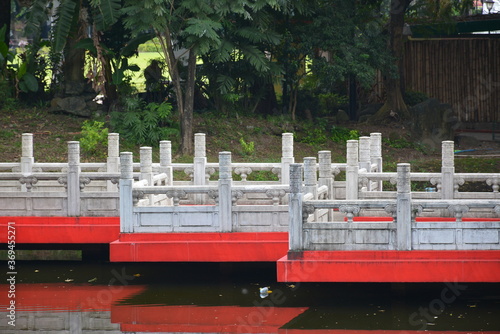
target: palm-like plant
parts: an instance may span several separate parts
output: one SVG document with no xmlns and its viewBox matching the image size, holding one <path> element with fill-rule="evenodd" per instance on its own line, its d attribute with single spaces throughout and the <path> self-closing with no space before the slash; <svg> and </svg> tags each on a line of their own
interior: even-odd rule
<svg viewBox="0 0 500 334">
<path fill-rule="evenodd" d="M 62 81 L 67 82 L 75 81 L 80 82 L 84 80 L 83 70 L 85 50 L 75 46 L 82 39 L 88 37 L 90 31 L 96 36 L 102 35 L 103 32 L 118 21 L 121 8 L 121 0 L 34 0 L 28 11 L 26 33 L 36 39 L 40 38 L 41 27 L 48 22 L 52 22 L 51 29 L 51 45 L 52 73 L 63 73 Z M 93 40 L 98 44 L 99 38 Z M 57 79 L 52 82 L 60 84 Z"/>
</svg>

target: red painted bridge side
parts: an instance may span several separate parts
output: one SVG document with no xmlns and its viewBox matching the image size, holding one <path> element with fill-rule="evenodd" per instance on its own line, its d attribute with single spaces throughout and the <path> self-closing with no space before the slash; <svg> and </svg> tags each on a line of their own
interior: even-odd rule
<svg viewBox="0 0 500 334">
<path fill-rule="evenodd" d="M 500 282 L 500 250 L 459 251 L 423 251 L 413 250 L 411 251 L 318 251 L 292 252 L 277 261 L 278 281 L 283 282 Z"/>
<path fill-rule="evenodd" d="M 121 234 L 119 239 L 110 244 L 110 261 L 115 262 L 275 262 L 288 251 L 288 232 L 262 232 L 258 233 L 248 232 L 234 232 L 232 233 L 137 233 Z"/>
<path fill-rule="evenodd" d="M 39 244 L 43 243 L 58 244 L 107 244 L 118 239 L 120 231 L 120 217 L 30 217 L 0 217 L 0 231 L 7 231 L 8 225 L 12 226 L 10 231 L 15 231 L 15 240 L 16 244 Z M 0 235 L 0 243 L 6 243 L 8 233 L 2 232 Z"/>
</svg>

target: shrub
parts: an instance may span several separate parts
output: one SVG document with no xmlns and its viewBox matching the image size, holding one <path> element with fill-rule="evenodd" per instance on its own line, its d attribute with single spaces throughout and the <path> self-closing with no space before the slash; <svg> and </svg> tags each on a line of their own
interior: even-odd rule
<svg viewBox="0 0 500 334">
<path fill-rule="evenodd" d="M 147 103 L 137 98 L 129 98 L 125 100 L 125 111 L 116 111 L 111 113 L 111 124 L 113 129 L 131 141 L 139 145 L 157 146 L 161 140 L 166 140 L 174 136 L 178 135 L 179 131 L 173 121 L 172 116 L 172 108 L 171 104 L 164 102 L 160 104 L 156 103 Z"/>
<path fill-rule="evenodd" d="M 81 148 L 88 153 L 95 154 L 107 144 L 108 129 L 104 127 L 104 122 L 86 120 L 82 126 L 80 142 Z"/>
<path fill-rule="evenodd" d="M 351 130 L 346 128 L 340 127 L 333 127 L 331 133 L 331 140 L 338 143 L 344 143 L 348 141 L 346 140 L 354 140 L 359 138 L 360 137 L 360 133 L 356 130 Z"/>
<path fill-rule="evenodd" d="M 297 137 L 297 141 L 317 147 L 325 144 L 327 140 L 327 137 L 323 128 L 321 127 L 316 127 L 309 125 L 304 128 L 304 136 Z"/>
<path fill-rule="evenodd" d="M 242 151 L 243 155 L 252 155 L 255 151 L 254 142 L 248 142 L 248 143 L 242 138 L 241 137 L 239 141 L 242 148 Z"/>
</svg>

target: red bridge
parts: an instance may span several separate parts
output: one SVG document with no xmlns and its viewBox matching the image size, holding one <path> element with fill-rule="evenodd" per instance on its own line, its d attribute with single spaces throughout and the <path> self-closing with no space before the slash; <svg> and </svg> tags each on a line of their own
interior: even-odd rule
<svg viewBox="0 0 500 334">
<path fill-rule="evenodd" d="M 230 152 L 220 152 L 218 163 L 207 163 L 203 134 L 196 134 L 196 150 L 193 164 L 172 164 L 169 142 L 160 142 L 160 164 L 152 163 L 152 148 L 141 148 L 140 163 L 133 163 L 132 153 L 118 153 L 118 137 L 110 133 L 108 161 L 101 164 L 80 164 L 79 142 L 68 143 L 68 164 L 34 163 L 31 136 L 23 135 L 23 155 L 20 163 L 0 163 L 0 179 L 0 241 L 12 249 L 82 249 L 84 254 L 109 254 L 110 261 L 121 262 L 276 262 L 278 281 L 359 282 L 500 282 L 500 173 L 475 174 L 455 173 L 453 163 L 453 142 L 443 142 L 443 165 L 439 173 L 412 173 L 409 164 L 399 164 L 397 172 L 382 172 L 380 133 L 347 142 L 347 164 L 332 164 L 330 151 L 319 151 L 319 157 L 304 158 L 303 164 L 294 164 L 292 134 L 283 134 L 283 155 L 281 163 L 232 163 Z M 465 181 L 485 183 L 493 191 L 477 193 L 458 192 L 459 188 Z M 248 174 L 260 171 L 276 175 L 276 179 L 263 182 L 247 181 Z M 412 191 L 412 182 L 428 182 L 435 191 Z M 192 181 L 173 181 L 173 170 L 183 171 Z M 335 181 L 335 174 L 345 170 L 346 181 Z M 396 189 L 383 190 L 384 181 L 396 184 Z M 218 180 L 209 179 L 218 170 Z"/>
</svg>

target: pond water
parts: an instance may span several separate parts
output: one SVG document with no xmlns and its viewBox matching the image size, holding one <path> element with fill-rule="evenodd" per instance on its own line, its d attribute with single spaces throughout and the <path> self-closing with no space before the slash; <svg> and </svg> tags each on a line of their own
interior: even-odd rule
<svg viewBox="0 0 500 334">
<path fill-rule="evenodd" d="M 416 333 L 420 331 L 456 333 L 500 333 L 500 284 L 442 283 L 434 284 L 298 283 L 276 283 L 275 264 L 157 263 L 110 263 L 23 261 L 17 264 L 15 279 L 15 297 L 9 296 L 12 285 L 0 284 L 0 333 L 251 333 L 332 334 L 349 333 Z M 15 300 L 15 313 L 7 309 L 11 301 Z M 263 287 L 268 287 L 271 293 L 260 293 Z"/>
</svg>

